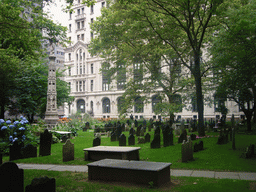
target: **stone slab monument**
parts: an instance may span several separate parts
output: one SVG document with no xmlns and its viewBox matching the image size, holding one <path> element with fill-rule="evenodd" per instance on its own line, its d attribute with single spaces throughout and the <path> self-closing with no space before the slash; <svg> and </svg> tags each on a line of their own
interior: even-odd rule
<svg viewBox="0 0 256 192">
<path fill-rule="evenodd" d="M 48 79 L 47 100 L 47 103 L 45 115 L 45 119 L 44 119 L 48 129 L 50 129 L 55 126 L 59 118 L 58 116 L 57 109 L 57 100 L 56 81 L 56 66 L 55 61 L 56 57 L 54 54 L 55 46 L 52 42 L 51 44 L 51 52 L 49 56 L 49 60 Z"/>
</svg>

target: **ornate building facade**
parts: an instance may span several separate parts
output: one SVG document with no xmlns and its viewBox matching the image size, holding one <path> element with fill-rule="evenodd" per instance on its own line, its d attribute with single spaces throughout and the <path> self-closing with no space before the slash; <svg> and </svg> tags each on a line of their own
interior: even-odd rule
<svg viewBox="0 0 256 192">
<path fill-rule="evenodd" d="M 112 81 L 110 85 L 106 76 L 100 70 L 104 61 L 102 58 L 91 56 L 88 51 L 88 46 L 91 40 L 94 36 L 90 29 L 90 24 L 94 22 L 101 13 L 101 9 L 107 5 L 106 1 L 102 0 L 97 0 L 95 6 L 88 7 L 80 2 L 83 2 L 79 0 L 74 0 L 73 13 L 69 13 L 68 32 L 68 37 L 71 42 L 65 50 L 65 62 L 66 72 L 65 81 L 69 83 L 71 91 L 71 96 L 74 96 L 75 100 L 70 104 L 65 104 L 64 111 L 65 115 L 70 115 L 79 111 L 82 113 L 88 113 L 94 116 L 94 118 L 118 118 L 119 114 L 118 109 L 121 103 L 125 82 L 121 81 L 122 82 Z M 151 95 L 152 100 L 150 104 L 144 104 L 143 108 L 139 108 L 134 105 L 133 109 L 128 113 L 132 113 L 135 118 L 159 118 L 161 117 L 154 114 L 154 105 L 157 101 L 156 95 Z M 181 112 L 174 115 L 184 118 L 196 118 L 198 114 L 194 102 L 189 102 L 191 103 L 189 107 L 183 108 Z M 214 118 L 221 115 L 218 111 L 218 106 L 222 100 L 217 100 L 212 106 L 205 105 L 204 114 L 206 118 Z M 243 114 L 239 111 L 239 107 L 234 102 L 224 101 L 226 106 L 229 110 L 228 116 L 234 115 L 238 118 Z M 210 96 L 214 97 L 214 93 L 209 93 Z"/>
</svg>

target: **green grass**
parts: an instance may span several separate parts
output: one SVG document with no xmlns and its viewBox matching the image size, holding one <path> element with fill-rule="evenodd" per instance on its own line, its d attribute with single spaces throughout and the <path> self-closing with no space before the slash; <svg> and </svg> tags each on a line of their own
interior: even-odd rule
<svg viewBox="0 0 256 192">
<path fill-rule="evenodd" d="M 205 150 L 195 153 L 194 154 L 194 160 L 186 163 L 181 163 L 181 144 L 177 144 L 178 137 L 174 137 L 174 146 L 164 147 L 157 149 L 150 149 L 150 143 L 142 144 L 136 144 L 135 147 L 141 147 L 140 153 L 140 160 L 146 161 L 163 162 L 168 162 L 172 163 L 171 168 L 178 169 L 187 169 L 208 170 L 237 171 L 256 172 L 256 163 L 255 158 L 251 159 L 247 159 L 240 157 L 244 152 L 246 148 L 249 144 L 256 144 L 256 135 L 236 134 L 236 150 L 232 150 L 232 141 L 224 145 L 217 145 L 217 137 L 205 138 L 201 139 L 204 143 Z M 47 156 L 34 158 L 22 159 L 13 162 L 20 163 L 52 164 L 71 164 L 84 165 L 90 162 L 84 160 L 84 153 L 83 149 L 86 148 L 92 147 L 93 139 L 93 132 L 85 132 L 79 131 L 78 136 L 70 140 L 75 145 L 75 160 L 67 162 L 62 162 L 62 149 L 63 143 L 52 144 L 51 156 Z M 110 138 L 102 137 L 101 141 L 101 145 L 110 146 L 117 146 L 119 145 L 118 141 L 112 142 L 111 143 Z M 9 157 L 6 156 L 2 158 L 4 162 L 9 160 Z M 206 135 L 210 135 L 214 136 L 219 134 L 217 133 L 209 133 Z M 152 141 L 154 132 L 150 132 Z M 123 132 L 127 137 L 128 141 L 128 132 Z M 161 140 L 162 146 L 163 146 L 163 140 Z M 137 143 L 137 137 L 135 142 Z M 198 140 L 193 142 L 198 142 Z"/>
<path fill-rule="evenodd" d="M 190 191 L 188 192 L 194 191 L 201 192 L 199 191 L 216 192 L 228 192 L 230 191 L 235 192 L 246 191 L 250 191 L 250 186 L 254 182 L 248 181 L 225 179 L 200 178 L 190 177 L 172 177 L 170 182 L 164 185 L 157 189 L 155 188 L 150 188 L 150 185 L 141 185 L 122 183 L 112 182 L 92 181 L 88 181 L 88 173 L 66 172 L 62 172 L 39 170 L 24 170 L 24 186 L 29 185 L 33 178 L 46 176 L 50 178 L 56 178 L 56 191 L 61 192 L 67 192 L 71 191 L 74 192 L 78 191 L 95 192 L 101 191 L 108 192 L 132 192 L 140 192 L 175 191 Z"/>
</svg>

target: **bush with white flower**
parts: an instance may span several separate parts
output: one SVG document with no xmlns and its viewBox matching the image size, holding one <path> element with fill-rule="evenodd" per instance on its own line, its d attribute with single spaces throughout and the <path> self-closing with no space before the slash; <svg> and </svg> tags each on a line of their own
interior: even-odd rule
<svg viewBox="0 0 256 192">
<path fill-rule="evenodd" d="M 24 146 L 28 144 L 37 145 L 37 142 L 36 137 L 33 136 L 27 128 L 28 123 L 29 123 L 27 119 L 25 117 L 21 116 L 19 121 L 17 120 L 12 123 L 11 120 L 6 120 L 0 119 L 0 152 L 5 153 L 3 154 L 8 154 L 9 148 L 9 146 L 13 144 L 17 140 L 20 145 Z"/>
</svg>

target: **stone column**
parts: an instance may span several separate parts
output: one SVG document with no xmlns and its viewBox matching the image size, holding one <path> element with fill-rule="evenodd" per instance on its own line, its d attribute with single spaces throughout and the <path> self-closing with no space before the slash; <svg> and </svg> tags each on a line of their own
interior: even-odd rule
<svg viewBox="0 0 256 192">
<path fill-rule="evenodd" d="M 48 82 L 47 99 L 47 103 L 45 115 L 45 119 L 44 119 L 48 128 L 51 128 L 55 126 L 59 118 L 58 119 L 57 106 L 57 99 L 56 80 L 56 71 L 55 58 L 56 58 L 52 53 L 49 57 L 49 63 L 48 78 Z"/>
</svg>

